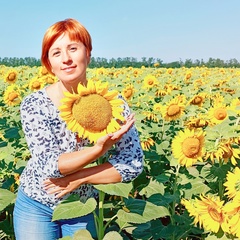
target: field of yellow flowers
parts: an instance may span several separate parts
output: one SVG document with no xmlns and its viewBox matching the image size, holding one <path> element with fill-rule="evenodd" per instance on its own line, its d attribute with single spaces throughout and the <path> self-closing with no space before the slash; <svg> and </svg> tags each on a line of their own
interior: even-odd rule
<svg viewBox="0 0 240 240">
<path fill-rule="evenodd" d="M 240 239 L 240 87 L 240 69 L 234 68 L 181 68 L 173 69 L 156 66 L 152 68 L 106 68 L 88 69 L 87 76 L 94 81 L 109 82 L 109 89 L 117 89 L 129 104 L 137 119 L 136 124 L 144 153 L 144 171 L 128 188 L 120 186 L 118 190 L 111 185 L 109 189 L 99 186 L 101 191 L 105 192 L 104 199 L 105 203 L 104 218 L 105 223 L 110 219 L 106 227 L 106 232 L 111 228 L 117 228 L 120 235 L 127 239 Z M 14 239 L 12 220 L 12 212 L 19 183 L 19 177 L 30 156 L 21 127 L 19 108 L 22 99 L 27 95 L 57 81 L 58 80 L 41 67 L 12 67 L 0 66 L 0 239 Z M 60 217 L 56 212 L 56 219 Z M 128 192 L 122 193 L 123 189 Z"/>
</svg>

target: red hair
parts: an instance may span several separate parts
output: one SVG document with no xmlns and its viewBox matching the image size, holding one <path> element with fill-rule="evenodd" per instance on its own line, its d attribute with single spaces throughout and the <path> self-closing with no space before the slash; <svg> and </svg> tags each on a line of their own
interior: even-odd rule
<svg viewBox="0 0 240 240">
<path fill-rule="evenodd" d="M 51 65 L 48 58 L 48 53 L 50 48 L 57 38 L 63 34 L 63 33 L 67 33 L 69 34 L 69 38 L 73 41 L 78 41 L 82 42 L 85 46 L 87 50 L 87 52 L 91 57 L 92 46 L 92 42 L 90 34 L 84 26 L 76 20 L 69 18 L 71 19 L 66 19 L 62 21 L 57 22 L 48 28 L 43 38 L 42 44 L 42 48 L 41 61 L 42 65 L 45 66 L 48 71 L 53 74 L 52 72 Z"/>
</svg>

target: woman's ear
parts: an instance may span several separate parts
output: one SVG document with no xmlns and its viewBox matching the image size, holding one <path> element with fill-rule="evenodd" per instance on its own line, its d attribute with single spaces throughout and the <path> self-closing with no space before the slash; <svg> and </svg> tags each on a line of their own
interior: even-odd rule
<svg viewBox="0 0 240 240">
<path fill-rule="evenodd" d="M 88 59 L 88 66 L 90 64 L 91 60 L 91 56 L 89 56 Z"/>
<path fill-rule="evenodd" d="M 88 49 L 86 53 L 87 57 L 87 63 L 89 66 L 91 59 L 91 52 L 88 51 Z"/>
</svg>

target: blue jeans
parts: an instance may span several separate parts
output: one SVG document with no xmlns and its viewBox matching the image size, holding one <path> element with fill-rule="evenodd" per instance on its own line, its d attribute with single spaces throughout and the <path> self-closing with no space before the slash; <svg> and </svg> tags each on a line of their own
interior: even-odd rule
<svg viewBox="0 0 240 240">
<path fill-rule="evenodd" d="M 41 203 L 30 198 L 19 188 L 17 198 L 15 203 L 13 216 L 14 224 L 14 228 L 15 236 L 16 240 L 55 240 L 61 238 L 65 236 L 73 236 L 74 232 L 81 229 L 87 229 L 92 235 L 92 237 L 96 237 L 96 232 L 93 214 L 90 214 L 82 217 L 71 219 L 65 220 L 61 220 L 52 222 L 52 216 L 53 210 L 45 205 L 41 204 Z"/>
</svg>

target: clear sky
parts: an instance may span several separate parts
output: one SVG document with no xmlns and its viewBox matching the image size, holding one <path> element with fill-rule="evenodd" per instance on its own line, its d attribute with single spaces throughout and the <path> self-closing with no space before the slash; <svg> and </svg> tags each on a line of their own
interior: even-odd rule
<svg viewBox="0 0 240 240">
<path fill-rule="evenodd" d="M 133 57 L 139 59 L 143 57 L 148 57 L 158 58 L 165 62 L 169 62 L 190 59 L 195 60 L 197 59 L 206 61 L 210 58 L 219 58 L 223 60 L 229 60 L 234 58 L 240 61 L 240 0 L 118 0 L 7 0 L 0 0 L 0 57 L 31 57 L 40 58 L 42 38 L 47 28 L 57 21 L 67 18 L 74 18 L 81 22 L 88 30 L 92 36 L 93 44 L 92 57 L 115 58 Z"/>
</svg>

